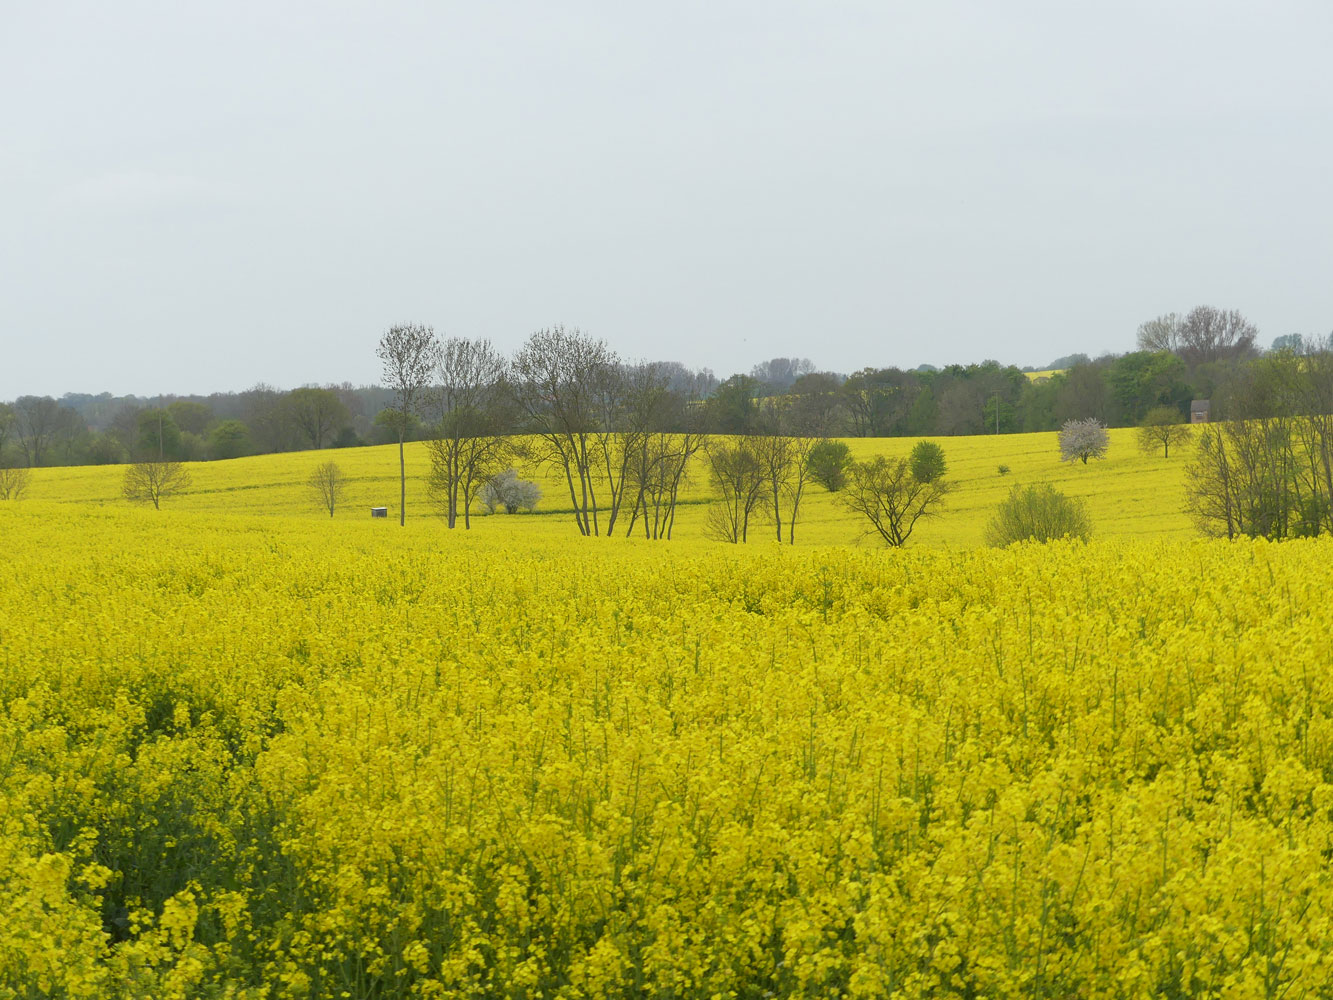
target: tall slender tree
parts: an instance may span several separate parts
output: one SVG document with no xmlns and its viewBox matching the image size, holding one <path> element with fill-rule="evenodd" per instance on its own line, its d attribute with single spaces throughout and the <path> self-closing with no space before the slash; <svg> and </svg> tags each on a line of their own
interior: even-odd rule
<svg viewBox="0 0 1333 1000">
<path fill-rule="evenodd" d="M 394 408 L 399 417 L 397 422 L 400 464 L 400 526 L 405 525 L 405 436 L 409 418 L 422 408 L 429 394 L 431 378 L 437 364 L 439 346 L 432 328 L 426 325 L 404 324 L 391 327 L 382 337 L 376 351 L 382 365 L 382 382 L 394 392 Z"/>
<path fill-rule="evenodd" d="M 511 445 L 505 434 L 510 396 L 506 383 L 507 362 L 488 341 L 451 338 L 444 342 L 438 356 L 438 419 L 433 425 L 426 445 L 432 461 L 428 484 L 430 497 L 446 516 L 448 527 L 453 529 L 461 512 L 465 529 L 470 527 L 471 502 L 488 479 L 503 471 L 510 458 Z"/>
<path fill-rule="evenodd" d="M 532 456 L 562 470 L 579 533 L 586 537 L 602 534 L 598 510 L 609 510 L 612 528 L 624 485 L 624 466 L 619 468 L 608 449 L 613 425 L 607 421 L 618 419 L 617 398 L 623 380 L 617 358 L 605 342 L 559 326 L 534 333 L 515 357 L 512 368 L 514 397 L 535 435 Z M 605 495 L 599 503 L 598 489 L 607 478 Z"/>
</svg>

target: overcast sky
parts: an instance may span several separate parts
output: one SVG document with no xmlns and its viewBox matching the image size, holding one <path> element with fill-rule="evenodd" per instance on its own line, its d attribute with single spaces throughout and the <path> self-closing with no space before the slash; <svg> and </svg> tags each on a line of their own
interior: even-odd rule
<svg viewBox="0 0 1333 1000">
<path fill-rule="evenodd" d="M 374 342 L 395 321 L 429 322 L 441 335 L 484 336 L 511 350 L 534 330 L 561 322 L 603 338 L 627 358 L 673 359 L 726 376 L 771 356 L 808 356 L 824 369 L 997 360 L 1038 366 L 1063 353 L 1131 350 L 1139 321 L 1203 303 L 1242 310 L 1262 337 L 1333 330 L 1333 5 L 1326 0 L 1229 3 L 1224 0 L 805 2 L 554 3 L 96 2 L 0 2 L 0 400 L 29 392 L 183 393 L 378 378 Z"/>
</svg>

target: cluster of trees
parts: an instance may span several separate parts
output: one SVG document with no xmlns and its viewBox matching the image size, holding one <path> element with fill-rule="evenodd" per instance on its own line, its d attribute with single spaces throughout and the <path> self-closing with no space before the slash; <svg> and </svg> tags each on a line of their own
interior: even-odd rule
<svg viewBox="0 0 1333 1000">
<path fill-rule="evenodd" d="M 603 341 L 560 327 L 535 332 L 512 358 L 501 356 L 488 341 L 455 338 L 439 341 L 429 326 L 402 325 L 391 328 L 376 347 L 400 431 L 400 524 L 406 522 L 406 478 L 402 447 L 410 417 L 422 420 L 431 464 L 426 493 L 450 526 L 469 527 L 473 498 L 513 511 L 536 503 L 529 487 L 517 479 L 509 465 L 516 460 L 548 467 L 560 481 L 576 528 L 585 537 L 641 534 L 648 539 L 670 539 L 691 459 L 699 455 L 715 496 L 707 513 L 708 536 L 731 543 L 745 543 L 756 525 L 769 527 L 777 541 L 793 544 L 807 487 L 817 479 L 845 491 L 844 500 L 890 545 L 903 545 L 918 520 L 930 514 L 946 494 L 943 455 L 937 445 L 923 443 L 909 460 L 851 463 L 846 448 L 810 432 L 780 395 L 747 400 L 748 417 L 741 430 L 717 435 L 719 406 L 727 405 L 726 392 L 707 392 L 706 381 L 669 365 L 624 362 Z M 769 365 L 769 376 L 798 383 L 807 364 Z"/>
<path fill-rule="evenodd" d="M 693 377 L 678 364 L 625 363 L 603 342 L 562 326 L 534 333 L 513 357 L 504 357 L 487 340 L 448 338 L 441 343 L 428 326 L 404 325 L 392 328 L 381 339 L 377 351 L 390 389 L 400 443 L 400 523 L 405 519 L 406 481 L 401 445 L 414 417 L 425 429 L 423 433 L 432 466 L 427 480 L 428 495 L 452 527 L 468 527 L 474 498 L 518 510 L 527 500 L 504 485 L 503 476 L 515 461 L 549 465 L 563 483 L 568 509 L 581 535 L 643 534 L 647 538 L 670 538 L 681 486 L 690 460 L 705 445 L 704 379 Z"/>
<path fill-rule="evenodd" d="M 1189 510 L 1199 527 L 1207 533 L 1228 537 L 1264 537 L 1272 539 L 1313 536 L 1333 531 L 1333 337 L 1314 340 L 1299 339 L 1247 366 L 1242 377 L 1230 382 L 1221 401 L 1228 420 L 1202 426 L 1192 464 L 1188 465 L 1186 479 Z"/>
<path fill-rule="evenodd" d="M 653 363 L 625 363 L 601 340 L 561 327 L 535 332 L 511 359 L 501 356 L 488 341 L 453 338 L 440 342 L 429 326 L 402 325 L 391 328 L 376 347 L 400 426 L 400 524 L 405 523 L 406 477 L 402 447 L 409 416 L 424 420 L 431 465 L 426 491 L 450 527 L 469 527 L 472 499 L 480 494 L 488 506 L 515 510 L 524 505 L 510 463 L 517 459 L 548 467 L 561 482 L 576 529 L 585 537 L 640 534 L 649 539 L 670 539 L 691 459 L 699 455 L 715 495 L 707 513 L 706 533 L 721 542 L 744 543 L 758 524 L 770 527 L 777 541 L 793 544 L 807 487 L 817 481 L 844 492 L 844 505 L 861 514 L 887 544 L 903 545 L 918 520 L 933 513 L 948 492 L 942 449 L 930 442 L 919 443 L 910 459 L 851 462 L 846 446 L 806 432 L 793 409 L 776 397 L 757 398 L 743 433 L 713 434 L 718 393 L 706 396 L 698 380 L 681 379 L 681 372 Z M 780 373 L 800 380 L 795 364 Z"/>
<path fill-rule="evenodd" d="M 0 465 L 34 467 L 53 465 L 118 464 L 153 457 L 184 461 L 236 458 L 248 454 L 389 442 L 397 436 L 394 427 L 381 413 L 388 394 L 381 388 L 344 386 L 307 386 L 284 392 L 262 384 L 241 393 L 163 400 L 69 394 L 58 400 L 48 396 L 22 396 L 10 403 L 0 403 Z"/>
</svg>

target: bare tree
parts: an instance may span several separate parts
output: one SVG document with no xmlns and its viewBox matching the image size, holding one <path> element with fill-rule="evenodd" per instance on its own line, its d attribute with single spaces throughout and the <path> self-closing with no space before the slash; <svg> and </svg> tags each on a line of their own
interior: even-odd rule
<svg viewBox="0 0 1333 1000">
<path fill-rule="evenodd" d="M 31 474 L 29 468 L 9 465 L 0 460 L 0 500 L 20 500 L 30 484 Z"/>
<path fill-rule="evenodd" d="M 951 491 L 951 486 L 943 478 L 924 483 L 913 476 L 907 458 L 889 459 L 882 455 L 866 462 L 854 462 L 849 469 L 849 484 L 840 494 L 843 504 L 851 511 L 862 515 L 871 525 L 866 534 L 877 533 L 885 543 L 893 547 L 903 547 L 920 519 L 936 515 L 940 506 Z"/>
<path fill-rule="evenodd" d="M 57 408 L 55 423 L 51 436 L 52 450 L 61 464 L 73 464 L 80 459 L 83 449 L 89 437 L 88 426 L 83 417 L 73 408 L 61 405 Z"/>
<path fill-rule="evenodd" d="M 327 510 L 331 518 L 334 516 L 335 507 L 341 504 L 346 490 L 346 478 L 339 466 L 333 462 L 325 462 L 317 466 L 312 472 L 307 482 L 311 495 L 320 507 Z"/>
<path fill-rule="evenodd" d="M 113 415 L 106 433 L 117 442 L 125 455 L 133 455 L 138 446 L 139 419 L 143 409 L 135 404 L 124 404 Z"/>
<path fill-rule="evenodd" d="M 437 370 L 439 416 L 426 443 L 432 464 L 427 487 L 432 502 L 444 513 L 449 528 L 454 528 L 461 510 L 465 529 L 470 528 L 470 509 L 479 489 L 508 464 L 513 446 L 504 434 L 506 421 L 505 403 L 509 397 L 506 385 L 506 362 L 487 340 L 447 339 L 440 349 Z"/>
<path fill-rule="evenodd" d="M 1169 458 L 1170 447 L 1186 444 L 1192 436 L 1191 427 L 1183 422 L 1179 411 L 1169 405 L 1151 408 L 1145 415 L 1138 430 L 1138 443 L 1141 451 L 1147 454 L 1154 454 L 1158 448 L 1162 449 L 1164 458 Z"/>
<path fill-rule="evenodd" d="M 1333 335 L 1323 337 L 1297 337 L 1289 352 L 1297 361 L 1278 352 L 1264 360 L 1266 364 L 1289 372 L 1283 381 L 1290 386 L 1290 408 L 1297 416 L 1292 428 L 1297 440 L 1293 442 L 1301 453 L 1301 477 L 1309 496 L 1310 513 L 1320 513 L 1328 531 L 1333 532 Z"/>
<path fill-rule="evenodd" d="M 291 391 L 287 396 L 285 405 L 290 418 L 307 443 L 316 450 L 322 449 L 325 441 L 333 431 L 348 420 L 348 410 L 336 391 L 331 389 L 306 386 Z"/>
<path fill-rule="evenodd" d="M 774 523 L 777 542 L 783 541 L 783 500 L 789 481 L 795 469 L 793 457 L 793 438 L 780 432 L 777 422 L 770 417 L 767 421 L 770 432 L 756 435 L 748 439 L 750 449 L 759 463 L 765 491 L 765 506 Z"/>
<path fill-rule="evenodd" d="M 409 419 L 422 407 L 429 390 L 431 377 L 436 368 L 439 348 L 433 329 L 425 325 L 405 324 L 392 327 L 382 336 L 376 351 L 382 365 L 382 380 L 394 393 L 394 407 L 398 415 L 397 426 L 400 462 L 400 526 L 405 525 L 405 502 L 406 486 L 404 441 Z"/>
<path fill-rule="evenodd" d="M 182 463 L 170 460 L 150 460 L 134 463 L 126 468 L 122 488 L 123 497 L 132 502 L 151 502 L 156 509 L 160 509 L 160 501 L 188 489 L 192 481 L 189 471 Z"/>
<path fill-rule="evenodd" d="M 869 437 L 885 436 L 901 429 L 922 392 L 920 380 L 915 373 L 902 371 L 896 368 L 884 369 L 865 368 L 849 377 L 838 390 L 839 397 L 850 418 L 851 430 L 855 436 Z"/>
<path fill-rule="evenodd" d="M 19 396 L 13 404 L 16 435 L 28 466 L 32 467 L 41 465 L 58 429 L 61 409 L 58 403 L 49 396 L 29 396 Z"/>
<path fill-rule="evenodd" d="M 766 505 L 774 523 L 777 541 L 782 542 L 785 522 L 788 544 L 794 544 L 794 531 L 805 489 L 811 478 L 807 458 L 819 439 L 795 433 L 796 414 L 783 400 L 762 405 L 758 427 L 760 434 L 751 440 L 751 445 L 761 465 L 766 487 Z"/>
<path fill-rule="evenodd" d="M 766 482 L 763 465 L 754 446 L 754 438 L 741 437 L 728 440 L 713 440 L 705 450 L 710 481 L 720 498 L 709 507 L 705 531 L 713 539 L 734 543 L 747 542 L 749 521 L 763 502 Z"/>
<path fill-rule="evenodd" d="M 617 452 L 614 439 L 623 393 L 623 374 L 616 358 L 604 342 L 559 326 L 534 333 L 516 356 L 512 364 L 514 396 L 537 438 L 526 450 L 529 457 L 558 467 L 565 479 L 577 527 L 584 537 L 601 534 L 600 509 L 608 512 L 607 531 L 611 531 L 623 496 L 630 462 L 622 442 Z M 599 490 L 605 485 L 607 496 L 599 503 Z"/>
<path fill-rule="evenodd" d="M 786 506 L 786 521 L 788 529 L 788 543 L 794 545 L 794 533 L 800 514 L 806 486 L 814 479 L 809 460 L 810 454 L 822 439 L 804 435 L 796 435 L 791 438 L 791 447 L 792 469 L 783 487 L 782 499 Z"/>
<path fill-rule="evenodd" d="M 626 536 L 634 532 L 636 524 L 641 523 L 645 538 L 656 540 L 671 539 L 680 488 L 686 480 L 691 459 L 706 443 L 707 437 L 698 431 L 691 430 L 678 433 L 658 431 L 642 436 L 630 470 L 631 484 L 637 491 Z"/>
<path fill-rule="evenodd" d="M 1304 373 L 1304 359 L 1289 354 L 1271 357 L 1247 366 L 1228 384 L 1223 400 L 1227 420 L 1203 427 L 1194 460 L 1186 469 L 1187 510 L 1204 533 L 1230 537 L 1262 537 L 1277 540 L 1295 536 L 1319 534 L 1329 523 L 1328 495 L 1324 492 L 1318 457 L 1307 449 L 1316 437 L 1301 434 L 1308 418 L 1296 414 Z"/>
<path fill-rule="evenodd" d="M 635 413 L 636 431 L 629 443 L 628 493 L 633 493 L 627 536 L 633 534 L 636 524 L 641 523 L 645 539 L 670 539 L 680 490 L 692 458 L 705 445 L 706 437 L 702 430 L 706 417 L 700 393 L 688 385 L 672 391 L 670 375 L 654 364 L 651 369 L 663 378 L 656 383 L 642 378 L 637 381 L 638 392 L 630 410 Z"/>
<path fill-rule="evenodd" d="M 1209 306 L 1198 306 L 1184 318 L 1179 328 L 1179 347 L 1177 353 L 1190 365 L 1222 360 L 1239 360 L 1253 355 L 1258 330 L 1237 310 L 1222 310 Z"/>
<path fill-rule="evenodd" d="M 1175 313 L 1168 313 L 1145 322 L 1138 328 L 1136 338 L 1138 349 L 1144 351 L 1177 353 L 1180 347 L 1181 318 Z"/>
<path fill-rule="evenodd" d="M 1091 459 L 1104 459 L 1109 446 L 1109 436 L 1106 428 L 1096 417 L 1083 420 L 1067 420 L 1058 433 L 1058 441 L 1062 461 L 1081 460 L 1084 465 Z"/>
<path fill-rule="evenodd" d="M 844 419 L 845 407 L 841 388 L 844 380 L 834 374 L 817 372 L 799 377 L 789 390 L 790 398 L 789 416 L 793 432 L 808 436 L 822 437 L 836 434 Z"/>
<path fill-rule="evenodd" d="M 285 402 L 285 395 L 274 386 L 263 383 L 258 383 L 240 394 L 241 413 L 256 448 L 259 452 L 275 452 L 295 449 L 299 444 L 299 435 Z"/>
<path fill-rule="evenodd" d="M 626 365 L 616 361 L 601 372 L 593 386 L 597 417 L 596 428 L 592 437 L 596 456 L 595 473 L 602 485 L 607 515 L 605 533 L 611 535 L 625 503 L 634 487 L 631 470 L 640 446 L 652 423 L 654 409 L 659 398 L 666 391 L 667 379 L 651 364 Z"/>
<path fill-rule="evenodd" d="M 1328 531 L 1333 532 L 1333 335 L 1323 338 L 1301 339 L 1295 407 L 1300 419 L 1296 422 L 1297 432 L 1308 458 L 1310 493 L 1319 499 L 1315 502 L 1324 508 Z"/>
</svg>

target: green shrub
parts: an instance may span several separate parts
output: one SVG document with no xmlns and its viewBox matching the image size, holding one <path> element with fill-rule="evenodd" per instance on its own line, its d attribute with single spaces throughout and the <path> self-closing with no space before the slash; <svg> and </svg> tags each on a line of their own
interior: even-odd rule
<svg viewBox="0 0 1333 1000">
<path fill-rule="evenodd" d="M 1019 541 L 1028 540 L 1046 542 L 1064 538 L 1075 538 L 1085 541 L 1090 537 L 1092 528 L 1084 503 L 1080 500 L 1069 498 L 1049 484 L 1042 483 L 1023 486 L 1016 484 L 1001 504 L 986 529 L 986 540 L 989 545 L 1001 547 Z"/>
<path fill-rule="evenodd" d="M 812 479 L 831 492 L 837 492 L 846 484 L 847 472 L 851 462 L 850 447 L 841 441 L 824 440 L 814 445 L 807 458 L 807 468 Z"/>
<path fill-rule="evenodd" d="M 920 483 L 931 483 L 937 481 L 943 476 L 947 468 L 943 448 L 934 442 L 922 440 L 914 446 L 910 454 L 909 461 L 912 474 Z"/>
</svg>

